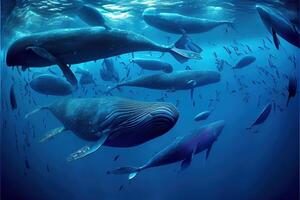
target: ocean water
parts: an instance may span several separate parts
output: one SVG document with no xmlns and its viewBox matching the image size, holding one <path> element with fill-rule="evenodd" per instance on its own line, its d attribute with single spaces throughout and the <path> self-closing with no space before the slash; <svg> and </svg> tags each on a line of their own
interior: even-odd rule
<svg viewBox="0 0 300 200">
<path fill-rule="evenodd" d="M 276 49 L 271 35 L 266 29 L 255 8 L 255 4 L 263 2 L 241 1 L 221 2 L 213 1 L 86 1 L 2 1 L 1 28 L 2 26 L 1 72 L 1 199 L 16 200 L 50 200 L 54 199 L 95 200 L 200 200 L 295 200 L 299 198 L 299 89 L 287 106 L 289 75 L 296 76 L 299 88 L 299 49 L 280 37 L 280 49 Z M 115 68 L 119 74 L 121 81 L 158 73 L 152 71 L 142 70 L 135 64 L 131 63 L 132 58 L 154 58 L 170 63 L 175 71 L 184 70 L 212 70 L 220 73 L 221 78 L 219 82 L 195 88 L 193 100 L 190 96 L 190 90 L 170 91 L 128 87 L 113 91 L 111 95 L 135 100 L 156 102 L 163 101 L 173 103 L 179 111 L 179 118 L 174 127 L 164 134 L 138 146 L 125 148 L 102 146 L 95 153 L 69 163 L 66 159 L 71 153 L 86 145 L 94 143 L 79 138 L 70 131 L 63 133 L 44 143 L 39 143 L 38 139 L 48 131 L 62 125 L 49 111 L 44 110 L 25 120 L 25 114 L 38 107 L 48 105 L 59 99 L 67 98 L 106 97 L 105 91 L 117 83 L 102 80 L 99 71 L 102 66 L 103 59 L 72 65 L 72 71 L 81 68 L 90 71 L 96 84 L 80 85 L 76 91 L 65 97 L 41 94 L 31 89 L 28 84 L 37 74 L 54 72 L 63 79 L 62 73 L 56 65 L 40 68 L 31 68 L 24 71 L 16 67 L 8 67 L 5 60 L 7 49 L 17 39 L 36 32 L 65 28 L 90 27 L 76 16 L 74 9 L 87 2 L 102 12 L 111 27 L 139 33 L 160 44 L 172 45 L 181 35 L 168 33 L 146 24 L 141 16 L 144 9 L 148 7 L 155 7 L 165 12 L 172 12 L 184 15 L 218 20 L 234 19 L 234 28 L 223 25 L 204 33 L 187 34 L 193 41 L 203 49 L 200 60 L 190 60 L 185 63 L 178 63 L 169 53 L 143 51 L 112 57 Z M 226 126 L 213 146 L 207 160 L 204 152 L 193 156 L 191 165 L 186 170 L 181 170 L 179 162 L 142 171 L 132 180 L 128 180 L 127 175 L 109 175 L 106 171 L 125 166 L 142 166 L 155 154 L 173 142 L 176 137 L 188 135 L 195 129 L 218 120 L 225 120 Z M 266 121 L 250 130 L 247 129 L 255 120 L 267 103 L 272 103 L 272 110 Z M 243 56 L 254 56 L 257 60 L 247 67 L 235 70 L 231 69 Z M 194 121 L 195 115 L 204 110 L 212 110 L 208 119 L 198 122 Z M 16 109 L 11 108 L 10 89 L 13 84 L 17 105 Z M 265 1 L 269 6 L 276 7 L 283 6 L 277 2 Z M 224 65 L 220 66 L 219 61 L 224 60 Z M 230 48 L 231 54 L 227 52 L 225 48 Z M 290 5 L 292 1 L 285 4 Z"/>
</svg>

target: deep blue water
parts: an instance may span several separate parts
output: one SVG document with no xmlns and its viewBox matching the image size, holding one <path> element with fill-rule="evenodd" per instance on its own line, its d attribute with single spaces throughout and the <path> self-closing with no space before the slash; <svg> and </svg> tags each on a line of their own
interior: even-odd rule
<svg viewBox="0 0 300 200">
<path fill-rule="evenodd" d="M 280 39 L 281 47 L 278 51 L 272 42 L 271 37 L 255 11 L 237 15 L 234 31 L 222 25 L 206 33 L 189 35 L 203 49 L 202 60 L 191 60 L 181 65 L 168 54 L 164 54 L 161 59 L 172 64 L 175 70 L 185 70 L 187 65 L 193 70 L 211 70 L 218 71 L 214 55 L 232 65 L 245 55 L 256 56 L 256 62 L 247 67 L 239 70 L 232 70 L 230 65 L 224 65 L 224 69 L 220 71 L 221 77 L 220 82 L 195 89 L 194 104 L 190 97 L 190 91 L 179 91 L 171 92 L 129 87 L 125 87 L 120 91 L 114 91 L 112 95 L 143 101 L 164 101 L 173 103 L 178 108 L 180 115 L 178 122 L 169 132 L 139 146 L 128 148 L 101 147 L 98 151 L 86 157 L 73 162 L 65 161 L 69 154 L 89 143 L 77 137 L 69 131 L 60 135 L 45 143 L 37 143 L 38 138 L 51 129 L 62 125 L 49 111 L 42 111 L 28 119 L 24 119 L 24 115 L 38 106 L 47 105 L 62 97 L 41 95 L 26 86 L 27 83 L 35 72 L 49 73 L 47 68 L 39 68 L 23 71 L 6 67 L 5 56 L 8 44 L 17 37 L 28 32 L 2 36 L 4 42 L 1 54 L 2 61 L 1 70 L 1 199 L 28 200 L 72 199 L 77 200 L 121 200 L 125 199 L 136 200 L 181 200 L 185 199 L 196 200 L 202 199 L 209 200 L 295 200 L 299 198 L 299 93 L 292 99 L 286 108 L 288 80 L 285 75 L 295 74 L 299 81 L 299 49 Z M 213 146 L 208 160 L 205 159 L 205 152 L 194 156 L 190 168 L 180 172 L 180 163 L 148 169 L 140 173 L 129 182 L 126 175 L 107 175 L 106 171 L 123 166 L 141 166 L 156 153 L 168 145 L 178 136 L 184 136 L 196 128 L 218 120 L 226 120 L 226 125 L 221 135 Z M 81 67 L 92 72 L 98 86 L 82 86 L 70 97 L 100 97 L 105 96 L 102 92 L 116 83 L 101 80 L 99 72 L 102 60 L 72 66 L 72 68 Z M 149 26 L 145 27 L 141 20 L 137 20 L 126 24 L 123 20 L 118 28 L 129 29 L 144 35 L 161 44 L 170 44 L 176 41 L 180 36 L 163 32 Z M 125 77 L 127 72 L 122 62 L 131 67 L 130 78 L 140 77 L 140 69 L 128 61 L 133 57 L 144 57 L 159 58 L 161 53 L 140 52 L 112 58 L 121 78 Z M 271 102 L 274 106 L 266 122 L 251 130 L 245 130 L 256 118 L 266 104 Z M 18 106 L 16 110 L 10 110 L 9 91 L 11 84 L 14 84 L 16 97 Z M 196 114 L 205 110 L 213 110 L 208 119 L 199 123 L 192 120 Z M 31 20 L 24 28 L 48 29 Z M 260 71 L 259 67 L 263 68 L 275 77 L 275 81 Z M 241 55 L 237 55 L 233 50 L 233 46 L 238 47 Z M 231 48 L 232 54 L 228 55 L 223 46 Z M 295 57 L 296 66 L 290 61 L 290 56 Z M 58 66 L 51 66 L 56 72 L 60 73 Z M 149 71 L 142 71 L 143 75 L 154 74 Z M 277 68 L 271 68 L 269 62 L 273 63 Z M 247 51 L 246 44 L 251 48 L 252 52 Z M 114 161 L 115 155 L 120 155 L 118 160 Z M 22 26 L 16 26 L 17 31 L 21 30 Z M 78 20 L 78 26 L 83 25 Z M 279 76 L 275 75 L 278 69 Z M 123 190 L 118 189 L 123 185 Z"/>
</svg>

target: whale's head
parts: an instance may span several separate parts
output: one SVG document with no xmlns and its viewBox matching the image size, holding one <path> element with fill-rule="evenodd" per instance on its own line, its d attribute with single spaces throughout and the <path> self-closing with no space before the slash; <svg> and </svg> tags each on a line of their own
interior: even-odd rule
<svg viewBox="0 0 300 200">
<path fill-rule="evenodd" d="M 109 143 L 112 146 L 117 146 L 126 147 L 138 145 L 148 141 L 164 134 L 170 130 L 176 123 L 178 119 L 179 114 L 176 108 L 173 104 L 164 102 L 144 102 L 128 100 L 124 100 L 115 105 L 112 112 L 109 117 L 111 118 L 111 128 L 112 132 Z"/>
<path fill-rule="evenodd" d="M 36 67 L 45 66 L 54 64 L 40 56 L 35 52 L 33 50 L 35 47 L 30 40 L 36 35 L 32 34 L 31 36 L 26 36 L 18 39 L 11 44 L 8 49 L 6 55 L 6 62 L 7 66 L 11 67 L 20 66 L 22 67 L 22 71 L 30 67 Z"/>
</svg>

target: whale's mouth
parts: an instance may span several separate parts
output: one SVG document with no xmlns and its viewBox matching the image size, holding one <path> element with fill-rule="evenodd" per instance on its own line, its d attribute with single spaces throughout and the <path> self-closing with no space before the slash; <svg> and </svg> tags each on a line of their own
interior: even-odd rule
<svg viewBox="0 0 300 200">
<path fill-rule="evenodd" d="M 112 134 L 109 139 L 113 146 L 134 146 L 143 143 L 161 135 L 165 133 L 171 129 L 176 123 L 178 119 L 179 114 L 176 108 L 173 104 L 161 102 L 162 103 L 152 103 L 138 102 L 132 101 L 134 102 L 128 103 L 129 102 L 119 104 L 113 113 L 109 114 L 113 121 L 111 125 Z"/>
</svg>

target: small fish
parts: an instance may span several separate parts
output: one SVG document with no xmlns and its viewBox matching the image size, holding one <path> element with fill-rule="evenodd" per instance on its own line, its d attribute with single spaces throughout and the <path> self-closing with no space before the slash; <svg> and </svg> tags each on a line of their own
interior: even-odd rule
<svg viewBox="0 0 300 200">
<path fill-rule="evenodd" d="M 246 43 L 246 46 L 249 52 L 252 52 L 252 50 Z"/>
<path fill-rule="evenodd" d="M 117 161 L 120 156 L 121 155 L 117 155 L 114 157 L 114 161 Z"/>
<path fill-rule="evenodd" d="M 27 158 L 25 158 L 25 167 L 28 169 L 30 169 L 30 166 Z"/>
<path fill-rule="evenodd" d="M 296 95 L 297 85 L 297 81 L 296 77 L 295 77 L 291 75 L 289 78 L 288 93 L 288 97 L 287 101 L 286 106 L 288 106 L 290 99 Z"/>
<path fill-rule="evenodd" d="M 254 123 L 249 127 L 246 129 L 250 129 L 254 126 L 264 123 L 268 117 L 272 109 L 272 103 L 267 104 L 265 107 L 264 107 L 259 115 L 256 119 Z"/>
<path fill-rule="evenodd" d="M 118 190 L 121 191 L 124 187 L 124 185 L 121 185 Z"/>
<path fill-rule="evenodd" d="M 10 101 L 11 109 L 13 110 L 17 108 L 17 103 L 15 94 L 14 89 L 14 85 L 11 85 L 10 92 Z"/>
<path fill-rule="evenodd" d="M 190 66 L 186 66 L 185 70 L 192 70 Z"/>
<path fill-rule="evenodd" d="M 206 120 L 209 116 L 211 112 L 212 111 L 204 111 L 202 112 L 201 112 L 194 117 L 194 121 L 197 121 Z"/>
<path fill-rule="evenodd" d="M 48 163 L 46 167 L 48 173 L 49 171 L 50 173 L 50 169 Z"/>
<path fill-rule="evenodd" d="M 231 53 L 230 49 L 224 46 L 223 47 L 226 51 L 228 54 L 229 55 L 231 55 Z"/>
</svg>

